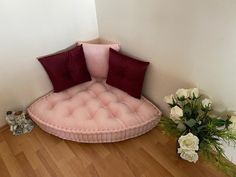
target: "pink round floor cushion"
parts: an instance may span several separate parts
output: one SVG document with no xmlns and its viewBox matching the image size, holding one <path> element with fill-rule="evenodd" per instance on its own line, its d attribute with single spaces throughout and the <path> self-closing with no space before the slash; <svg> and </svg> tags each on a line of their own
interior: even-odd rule
<svg viewBox="0 0 236 177">
<path fill-rule="evenodd" d="M 161 114 L 158 108 L 145 98 L 137 99 L 129 95 L 125 92 L 112 86 L 107 85 L 105 81 L 96 81 L 94 78 L 93 80 L 73 87 L 64 91 L 56 93 L 51 92 L 48 94 L 40 98 L 28 108 L 28 112 L 34 121 L 44 130 L 49 133 L 64 139 L 80 142 L 95 143 L 114 142 L 124 140 L 141 135 L 155 127 L 159 121 Z"/>
</svg>

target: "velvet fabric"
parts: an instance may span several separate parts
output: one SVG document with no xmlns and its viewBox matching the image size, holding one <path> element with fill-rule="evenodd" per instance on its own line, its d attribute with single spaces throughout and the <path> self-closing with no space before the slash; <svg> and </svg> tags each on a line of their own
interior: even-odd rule
<svg viewBox="0 0 236 177">
<path fill-rule="evenodd" d="M 140 98 L 141 96 L 144 79 L 147 68 L 149 64 L 149 62 L 141 61 L 122 54 L 112 49 L 110 49 L 109 64 L 109 69 L 108 73 L 107 80 L 106 82 L 110 85 L 118 88 L 126 92 L 132 96 L 136 98 Z"/>
<path fill-rule="evenodd" d="M 59 92 L 64 90 L 81 83 L 91 80 L 91 78 L 88 72 L 86 64 L 82 46 L 77 46 L 69 50 L 55 54 L 39 58 L 38 59 L 39 61 L 43 66 L 49 77 L 51 81 L 53 86 L 54 92 Z"/>
<path fill-rule="evenodd" d="M 59 92 L 71 87 L 75 84 L 74 83 L 70 75 L 68 67 L 67 68 L 68 63 L 69 53 L 67 52 L 63 52 L 61 53 L 55 54 L 40 58 L 38 58 L 39 62 L 42 64 L 50 79 L 53 86 L 54 92 Z"/>
<path fill-rule="evenodd" d="M 70 74 L 71 77 L 75 85 L 76 84 L 80 84 L 84 82 L 90 81 L 91 79 L 91 77 L 88 71 L 85 59 L 84 52 L 82 46 L 83 45 L 80 45 L 69 51 L 69 59 L 68 66 Z"/>
</svg>

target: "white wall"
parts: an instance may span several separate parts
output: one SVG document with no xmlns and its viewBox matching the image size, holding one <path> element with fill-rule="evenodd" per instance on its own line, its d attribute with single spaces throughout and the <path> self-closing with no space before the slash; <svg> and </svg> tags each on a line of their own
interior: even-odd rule
<svg viewBox="0 0 236 177">
<path fill-rule="evenodd" d="M 8 110 L 15 110 L 24 108 L 35 99 L 49 91 L 52 87 L 48 78 L 42 67 L 36 59 L 36 57 L 51 53 L 67 47 L 71 45 L 80 39 L 85 40 L 97 37 L 98 35 L 96 13 L 94 0 L 20 0 L 0 0 L 0 74 L 0 127 L 5 123 L 4 119 L 5 112 Z"/>
<path fill-rule="evenodd" d="M 134 0 L 95 0 L 97 12 L 99 33 L 100 37 L 116 40 L 121 43 L 122 50 L 131 55 L 150 61 L 151 65 L 146 76 L 146 82 L 144 86 L 144 94 L 146 95 L 159 105 L 164 112 L 167 113 L 167 107 L 163 100 L 164 96 L 174 92 L 181 87 L 190 87 L 195 86 L 200 88 L 205 93 L 212 97 L 216 108 L 236 110 L 236 9 L 236 0 L 150 0 L 140 1 Z M 234 159 L 236 163 L 236 157 Z"/>
</svg>

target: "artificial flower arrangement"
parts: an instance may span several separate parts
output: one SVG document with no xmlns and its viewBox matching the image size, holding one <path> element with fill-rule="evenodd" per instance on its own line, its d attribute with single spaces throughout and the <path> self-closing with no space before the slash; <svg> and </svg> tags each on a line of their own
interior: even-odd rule
<svg viewBox="0 0 236 177">
<path fill-rule="evenodd" d="M 229 175 L 236 176 L 235 165 L 228 161 L 223 149 L 222 145 L 223 141 L 228 143 L 232 142 L 236 145 L 236 116 L 226 115 L 228 114 L 215 115 L 212 106 L 212 102 L 211 100 L 200 95 L 198 87 L 191 89 L 179 89 L 175 95 L 166 96 L 164 100 L 171 108 L 169 117 L 163 117 L 160 122 L 160 126 L 162 127 L 164 131 L 170 134 L 175 135 L 178 139 L 177 148 L 177 152 L 181 158 L 190 162 L 196 163 L 198 159 L 200 154 L 204 157 L 212 162 L 216 165 L 222 170 Z"/>
</svg>

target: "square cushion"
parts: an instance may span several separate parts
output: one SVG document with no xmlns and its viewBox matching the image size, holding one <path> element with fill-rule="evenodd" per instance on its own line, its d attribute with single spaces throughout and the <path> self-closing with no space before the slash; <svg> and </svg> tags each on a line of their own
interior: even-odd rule
<svg viewBox="0 0 236 177">
<path fill-rule="evenodd" d="M 91 78 L 87 70 L 84 56 L 82 46 L 78 46 L 76 47 L 71 49 L 63 52 L 43 57 L 37 59 L 39 60 L 39 61 L 43 66 L 49 77 L 51 81 L 53 86 L 54 92 L 59 92 L 71 87 L 77 84 L 87 81 L 91 80 Z M 76 69 L 81 69 L 77 72 Z"/>
<path fill-rule="evenodd" d="M 53 86 L 54 92 L 59 92 L 68 88 L 74 85 L 74 83 L 70 75 L 68 67 L 67 68 L 68 63 L 69 59 L 68 61 L 69 53 L 67 52 L 63 52 L 61 53 L 55 54 L 40 58 L 38 58 L 39 61 L 43 66 L 49 77 L 51 81 Z"/>
<path fill-rule="evenodd" d="M 106 82 L 110 85 L 118 88 L 126 92 L 132 96 L 136 98 L 140 98 L 141 96 L 142 88 L 145 75 L 145 73 L 150 62 L 146 62 L 138 60 L 132 58 L 122 54 L 112 49 L 110 49 L 109 65 L 109 69 L 108 73 L 107 80 Z"/>
<path fill-rule="evenodd" d="M 91 79 L 91 77 L 88 71 L 87 67 L 83 50 L 82 45 L 80 45 L 69 51 L 69 57 L 68 66 L 70 74 L 72 79 L 75 84 L 80 84 L 84 82 L 90 81 Z"/>
<path fill-rule="evenodd" d="M 109 51 L 110 47 L 111 48 L 119 52 L 120 48 L 119 44 L 99 44 L 83 43 L 79 43 L 83 45 L 84 53 L 87 65 L 88 70 L 91 76 L 97 78 L 105 78 L 107 77 L 108 69 Z"/>
</svg>

